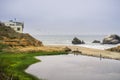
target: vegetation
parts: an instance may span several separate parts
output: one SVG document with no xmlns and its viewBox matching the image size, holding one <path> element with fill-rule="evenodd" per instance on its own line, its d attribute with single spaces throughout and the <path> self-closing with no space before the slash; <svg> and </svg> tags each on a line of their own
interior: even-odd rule
<svg viewBox="0 0 120 80">
<path fill-rule="evenodd" d="M 118 47 L 114 47 L 106 50 L 117 52 L 120 52 L 120 46 L 116 46 Z"/>
<path fill-rule="evenodd" d="M 39 61 L 40 60 L 38 60 L 34 58 L 35 56 L 46 55 L 54 55 L 65 54 L 65 52 L 46 52 L 32 53 L 8 53 L 0 52 L 0 80 L 38 80 L 37 78 L 31 75 L 24 72 L 24 71 L 29 65 Z"/>
<path fill-rule="evenodd" d="M 13 53 L 11 52 L 9 52 L 11 48 L 18 47 L 23 47 L 23 48 L 27 46 L 27 47 L 31 46 L 35 47 L 39 47 L 43 46 L 42 42 L 37 40 L 30 35 L 29 34 L 19 33 L 15 32 L 11 27 L 7 26 L 6 26 L 2 23 L 0 21 L 0 80 L 38 80 L 37 78 L 29 74 L 25 73 L 25 71 L 24 71 L 29 65 L 39 61 L 40 60 L 38 60 L 34 58 L 35 56 L 46 55 L 55 55 L 62 54 L 66 53 L 64 51 L 62 52 L 58 51 L 48 52 L 39 51 L 39 52 L 34 51 L 30 52 L 26 52 L 22 53 L 23 52 L 18 51 L 18 53 L 16 53 L 17 51 Z M 67 48 L 66 51 L 68 50 Z"/>
<path fill-rule="evenodd" d="M 6 26 L 2 23 L 0 23 L 0 43 L 2 43 L 12 47 L 19 46 L 25 47 L 26 46 L 43 46 L 42 42 L 40 41 L 39 41 L 30 35 L 31 34 L 25 33 L 27 34 L 23 33 L 19 33 L 15 31 L 13 30 L 15 29 L 10 28 L 12 27 Z"/>
<path fill-rule="evenodd" d="M 2 50 L 9 47 L 8 46 L 4 44 L 0 44 L 0 52 L 4 51 Z"/>
</svg>

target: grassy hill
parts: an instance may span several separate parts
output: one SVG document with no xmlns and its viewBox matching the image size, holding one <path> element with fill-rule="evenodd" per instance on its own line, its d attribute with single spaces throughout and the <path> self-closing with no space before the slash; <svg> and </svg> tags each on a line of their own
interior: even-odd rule
<svg viewBox="0 0 120 80">
<path fill-rule="evenodd" d="M 12 47 L 17 46 L 23 46 L 21 47 L 30 46 L 43 46 L 41 41 L 39 41 L 37 40 L 27 33 L 28 34 L 23 33 L 19 33 L 15 31 L 10 27 L 6 26 L 2 23 L 0 23 L 0 44 L 5 44 Z"/>
</svg>

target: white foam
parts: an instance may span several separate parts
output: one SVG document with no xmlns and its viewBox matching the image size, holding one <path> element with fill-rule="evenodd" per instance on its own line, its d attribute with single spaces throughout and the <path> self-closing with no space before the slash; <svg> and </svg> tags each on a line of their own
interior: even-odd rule
<svg viewBox="0 0 120 80">
<path fill-rule="evenodd" d="M 119 45 L 120 45 L 119 43 L 118 45 L 106 44 L 97 44 L 91 43 L 93 44 L 88 44 L 76 45 L 79 46 L 90 48 L 98 49 L 102 50 L 107 49 L 118 46 Z"/>
<path fill-rule="evenodd" d="M 61 47 L 61 45 L 66 46 L 77 46 L 89 48 L 98 49 L 103 50 L 108 49 L 113 47 L 117 47 L 119 45 L 120 45 L 120 44 L 114 45 L 110 44 L 103 44 L 91 43 L 92 44 L 87 43 L 85 44 L 76 45 L 70 44 L 45 44 L 48 45 L 55 45 L 53 46 L 58 45 L 56 46 L 60 45 Z"/>
</svg>

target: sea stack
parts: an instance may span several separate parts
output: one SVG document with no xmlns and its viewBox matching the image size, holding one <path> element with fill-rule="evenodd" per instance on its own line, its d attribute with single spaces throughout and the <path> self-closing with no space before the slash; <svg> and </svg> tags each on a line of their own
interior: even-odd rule
<svg viewBox="0 0 120 80">
<path fill-rule="evenodd" d="M 110 35 L 104 38 L 103 40 L 103 44 L 116 44 L 120 43 L 120 36 L 116 35 L 117 34 L 114 34 Z"/>
<path fill-rule="evenodd" d="M 76 37 L 74 37 L 72 41 L 72 44 L 85 44 L 85 42 L 84 41 L 79 39 Z"/>
<path fill-rule="evenodd" d="M 100 41 L 99 40 L 95 40 L 91 43 L 100 43 Z"/>
</svg>

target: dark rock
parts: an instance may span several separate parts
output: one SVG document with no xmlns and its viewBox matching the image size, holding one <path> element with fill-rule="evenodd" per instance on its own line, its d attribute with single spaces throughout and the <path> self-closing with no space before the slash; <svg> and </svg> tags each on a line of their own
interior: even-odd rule
<svg viewBox="0 0 120 80">
<path fill-rule="evenodd" d="M 70 48 L 66 47 L 64 49 L 65 52 L 70 52 L 72 50 Z"/>
<path fill-rule="evenodd" d="M 72 40 L 72 44 L 84 44 L 86 43 L 82 40 L 83 41 L 80 40 L 76 37 Z"/>
<path fill-rule="evenodd" d="M 82 39 L 82 44 L 86 44 L 85 43 Z"/>
<path fill-rule="evenodd" d="M 119 36 L 114 34 L 115 35 L 112 35 L 108 36 L 103 39 L 103 44 L 116 44 L 120 43 L 120 37 Z"/>
<path fill-rule="evenodd" d="M 81 51 L 75 50 L 73 51 L 71 52 L 73 53 L 83 53 Z"/>
<path fill-rule="evenodd" d="M 100 43 L 100 41 L 96 40 L 95 40 L 91 43 Z"/>
<path fill-rule="evenodd" d="M 118 47 L 115 47 L 107 49 L 107 50 L 116 52 L 120 52 L 120 46 L 116 46 Z"/>
</svg>

